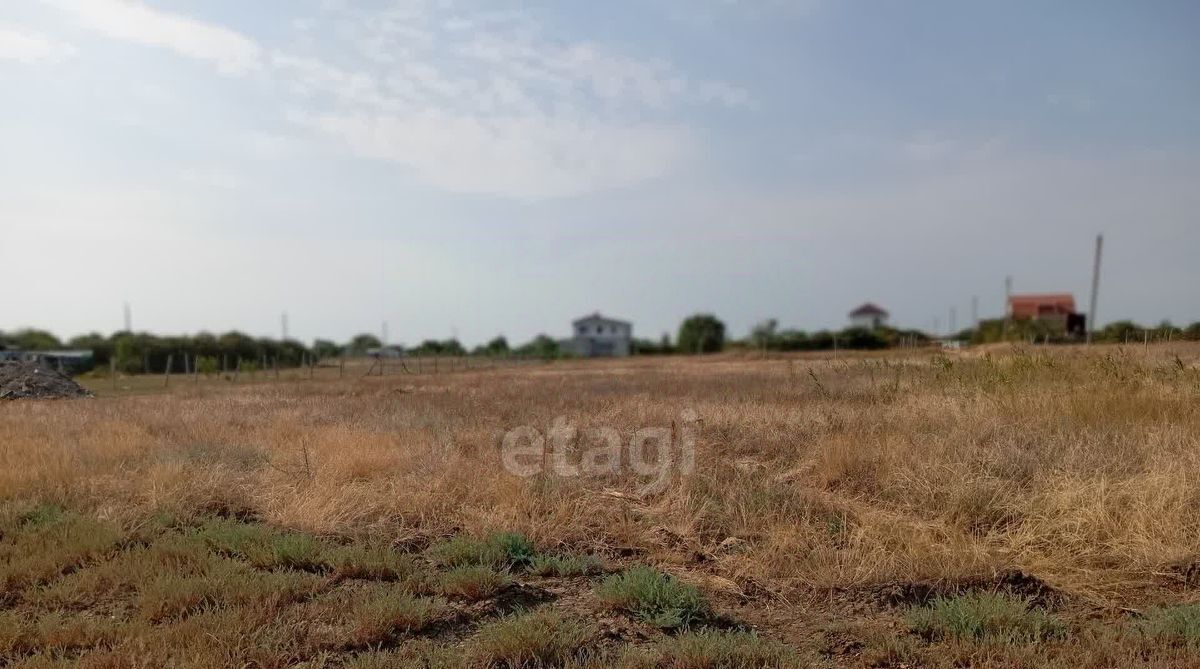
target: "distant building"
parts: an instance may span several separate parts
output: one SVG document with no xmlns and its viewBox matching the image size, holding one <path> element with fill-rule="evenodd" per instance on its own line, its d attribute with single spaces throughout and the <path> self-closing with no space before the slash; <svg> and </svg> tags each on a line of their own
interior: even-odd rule
<svg viewBox="0 0 1200 669">
<path fill-rule="evenodd" d="M 874 330 L 887 325 L 889 315 L 887 311 L 872 303 L 866 302 L 849 313 L 848 316 L 852 327 L 859 327 Z"/>
<path fill-rule="evenodd" d="M 1017 294 L 1009 296 L 1007 306 L 1007 317 L 1013 320 L 1029 320 L 1047 323 L 1069 334 L 1082 334 L 1085 330 L 1085 316 L 1077 312 L 1073 295 L 1068 293 L 1049 293 L 1047 294 Z"/>
<path fill-rule="evenodd" d="M 583 357 L 622 357 L 630 355 L 632 348 L 632 326 L 629 322 L 605 317 L 597 313 L 576 320 L 572 323 L 573 337 L 569 341 L 569 347 L 574 354 Z"/>
</svg>

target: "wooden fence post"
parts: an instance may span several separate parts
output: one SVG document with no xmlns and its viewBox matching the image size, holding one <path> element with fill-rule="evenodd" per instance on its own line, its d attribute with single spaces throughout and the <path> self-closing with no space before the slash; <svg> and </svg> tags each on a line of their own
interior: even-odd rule
<svg viewBox="0 0 1200 669">
<path fill-rule="evenodd" d="M 168 354 L 166 365 L 164 372 L 164 387 L 167 387 L 169 384 L 169 380 L 172 366 L 173 362 L 173 354 Z"/>
<path fill-rule="evenodd" d="M 117 389 L 117 372 L 116 357 L 110 357 L 110 373 L 112 389 L 115 390 Z"/>
</svg>

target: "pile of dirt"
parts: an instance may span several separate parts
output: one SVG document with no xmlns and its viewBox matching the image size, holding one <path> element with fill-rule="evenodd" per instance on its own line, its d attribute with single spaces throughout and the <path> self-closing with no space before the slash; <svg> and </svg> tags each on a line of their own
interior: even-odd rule
<svg viewBox="0 0 1200 669">
<path fill-rule="evenodd" d="M 33 362 L 0 361 L 0 400 L 31 399 L 49 399 L 91 397 L 91 393 L 62 373 Z"/>
</svg>

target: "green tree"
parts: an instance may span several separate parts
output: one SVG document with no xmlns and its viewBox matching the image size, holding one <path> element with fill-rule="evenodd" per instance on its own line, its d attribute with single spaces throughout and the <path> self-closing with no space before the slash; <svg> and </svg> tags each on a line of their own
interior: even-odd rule
<svg viewBox="0 0 1200 669">
<path fill-rule="evenodd" d="M 1100 332 L 1098 338 L 1103 341 L 1117 343 L 1123 343 L 1126 341 L 1141 341 L 1142 339 L 1144 328 L 1133 321 L 1125 320 L 1109 323 Z"/>
<path fill-rule="evenodd" d="M 28 328 L 14 332 L 8 335 L 11 345 L 21 349 L 30 350 L 44 350 L 61 349 L 62 345 L 58 338 L 48 331 Z"/>
<path fill-rule="evenodd" d="M 712 314 L 697 314 L 687 318 L 682 322 L 677 339 L 677 348 L 682 353 L 692 354 L 718 352 L 724 349 L 725 341 L 725 325 Z"/>
<path fill-rule="evenodd" d="M 339 356 L 342 351 L 342 347 L 332 341 L 323 339 L 316 339 L 313 343 L 313 353 L 319 359 L 331 358 Z"/>
<path fill-rule="evenodd" d="M 517 348 L 516 352 L 521 355 L 537 357 L 548 359 L 558 357 L 562 354 L 558 342 L 554 339 L 544 334 L 539 334 L 531 341 Z"/>
<path fill-rule="evenodd" d="M 457 339 L 440 340 L 434 340 L 430 339 L 424 341 L 410 352 L 420 356 L 444 355 L 447 356 L 458 356 L 466 354 L 466 350 Z"/>
<path fill-rule="evenodd" d="M 374 335 L 366 333 L 355 335 L 349 342 L 346 347 L 349 352 L 355 355 L 363 355 L 368 349 L 375 348 L 380 348 L 382 345 L 381 341 Z"/>
<path fill-rule="evenodd" d="M 809 348 L 810 344 L 808 334 L 801 330 L 791 329 L 787 329 L 778 333 L 776 340 L 777 349 L 783 351 L 795 351 L 802 350 Z"/>
<path fill-rule="evenodd" d="M 862 327 L 849 327 L 838 334 L 838 345 L 843 348 L 850 349 L 877 349 L 886 347 L 887 343 L 880 332 Z"/>
<path fill-rule="evenodd" d="M 771 318 L 756 324 L 752 329 L 750 335 L 750 344 L 754 347 L 763 350 L 767 350 L 775 348 L 777 334 L 778 320 Z"/>
<path fill-rule="evenodd" d="M 488 342 L 484 347 L 483 352 L 489 355 L 502 355 L 508 353 L 510 349 L 507 339 L 503 336 L 497 336 Z"/>
</svg>

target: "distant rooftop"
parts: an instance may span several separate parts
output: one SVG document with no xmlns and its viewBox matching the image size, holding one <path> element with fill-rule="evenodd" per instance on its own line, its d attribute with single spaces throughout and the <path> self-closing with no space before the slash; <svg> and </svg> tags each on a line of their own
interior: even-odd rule
<svg viewBox="0 0 1200 669">
<path fill-rule="evenodd" d="M 888 312 L 880 307 L 870 302 L 866 302 L 849 313 L 849 317 L 876 316 L 888 317 Z"/>
<path fill-rule="evenodd" d="M 1053 313 L 1066 314 L 1075 313 L 1075 301 L 1073 295 L 1069 293 L 1045 293 L 1041 294 L 1015 294 L 1010 296 L 1008 302 L 1010 315 L 1017 318 L 1030 317 L 1040 314 Z"/>
<path fill-rule="evenodd" d="M 604 316 L 598 311 L 575 320 L 572 324 L 577 325 L 584 323 L 596 322 L 613 323 L 625 325 L 630 325 L 632 324 L 628 321 Z"/>
</svg>

